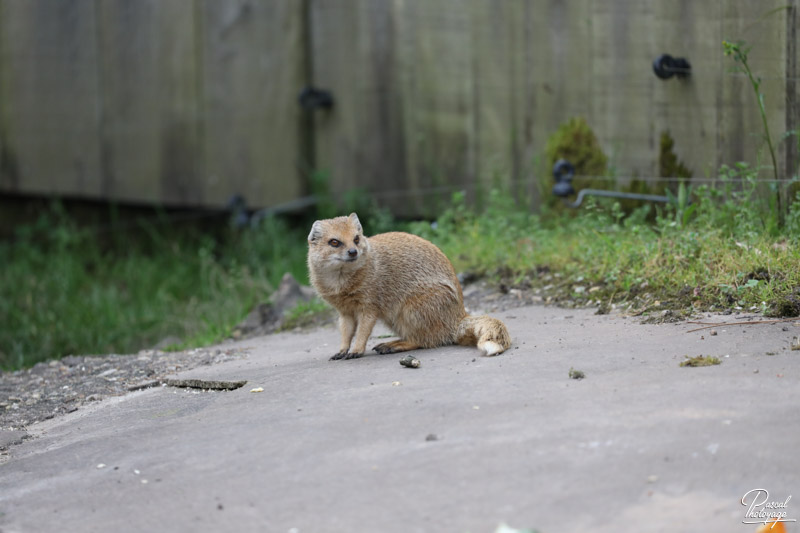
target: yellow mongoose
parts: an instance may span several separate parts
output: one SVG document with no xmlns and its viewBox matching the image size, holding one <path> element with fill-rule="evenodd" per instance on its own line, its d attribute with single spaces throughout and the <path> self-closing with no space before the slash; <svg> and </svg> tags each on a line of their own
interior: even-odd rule
<svg viewBox="0 0 800 533">
<path fill-rule="evenodd" d="M 462 290 L 450 261 L 435 245 L 417 236 L 401 232 L 390 232 L 366 238 L 356 213 L 347 216 L 315 221 L 308 237 L 308 261 L 311 283 L 322 298 L 338 310 L 341 339 L 339 350 L 331 360 L 363 357 L 368 339 L 377 320 L 381 320 L 399 336 L 400 340 L 379 344 L 373 350 L 382 354 L 453 344 L 476 346 L 488 356 L 497 355 L 510 347 L 511 339 L 506 326 L 499 320 L 486 316 L 468 316 L 464 308 Z"/>
</svg>

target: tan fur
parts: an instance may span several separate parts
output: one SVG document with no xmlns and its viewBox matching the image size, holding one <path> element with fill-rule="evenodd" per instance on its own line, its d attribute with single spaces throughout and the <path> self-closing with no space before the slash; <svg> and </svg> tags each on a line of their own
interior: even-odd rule
<svg viewBox="0 0 800 533">
<path fill-rule="evenodd" d="M 507 328 L 501 321 L 487 316 L 469 317 L 464 308 L 462 291 L 451 263 L 435 245 L 417 236 L 400 232 L 383 233 L 366 239 L 356 214 L 315 222 L 309 235 L 308 263 L 311 282 L 321 297 L 339 311 L 339 326 L 342 340 L 338 352 L 332 359 L 348 359 L 362 356 L 376 320 L 383 320 L 402 340 L 379 344 L 373 348 L 381 354 L 453 344 L 478 346 L 487 355 L 495 355 L 510 347 L 511 341 Z"/>
</svg>

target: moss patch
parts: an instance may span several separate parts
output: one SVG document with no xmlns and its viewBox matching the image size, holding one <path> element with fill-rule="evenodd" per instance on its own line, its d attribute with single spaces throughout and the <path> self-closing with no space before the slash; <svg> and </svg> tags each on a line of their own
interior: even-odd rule
<svg viewBox="0 0 800 533">
<path fill-rule="evenodd" d="M 686 359 L 680 363 L 680 367 L 700 367 L 718 365 L 722 363 L 719 358 L 711 356 L 702 356 L 690 357 L 686 356 Z"/>
<path fill-rule="evenodd" d="M 548 138 L 545 149 L 545 161 L 548 166 L 545 172 L 541 172 L 541 184 L 544 195 L 550 205 L 561 205 L 560 200 L 549 193 L 553 184 L 552 169 L 556 161 L 564 159 L 570 162 L 575 168 L 575 186 L 576 190 L 583 188 L 608 188 L 607 180 L 587 178 L 583 178 L 579 176 L 603 176 L 607 175 L 608 158 L 601 148 L 597 136 L 583 117 L 573 117 L 563 124 Z"/>
<path fill-rule="evenodd" d="M 669 132 L 665 131 L 661 133 L 659 158 L 659 173 L 660 177 L 671 178 L 684 178 L 689 179 L 693 176 L 691 170 L 678 158 L 673 149 L 675 143 Z"/>
<path fill-rule="evenodd" d="M 548 164 L 552 167 L 558 159 L 567 159 L 575 168 L 576 174 L 595 176 L 603 175 L 606 171 L 608 160 L 600 147 L 598 139 L 584 118 L 575 117 L 570 119 L 559 127 L 557 131 L 549 138 L 546 145 L 545 152 Z"/>
<path fill-rule="evenodd" d="M 569 378 L 579 380 L 583 379 L 586 377 L 584 372 L 579 370 L 577 370 L 571 367 L 568 374 Z"/>
</svg>

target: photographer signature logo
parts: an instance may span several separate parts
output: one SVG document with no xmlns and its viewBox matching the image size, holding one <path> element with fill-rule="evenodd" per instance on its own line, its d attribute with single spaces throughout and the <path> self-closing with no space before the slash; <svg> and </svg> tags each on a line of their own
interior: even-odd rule
<svg viewBox="0 0 800 533">
<path fill-rule="evenodd" d="M 765 489 L 757 488 L 749 491 L 742 497 L 741 502 L 747 509 L 742 524 L 766 524 L 771 523 L 773 528 L 778 522 L 796 522 L 796 519 L 787 518 L 787 506 L 792 497 L 790 494 L 784 501 L 770 501 L 769 492 Z"/>
</svg>

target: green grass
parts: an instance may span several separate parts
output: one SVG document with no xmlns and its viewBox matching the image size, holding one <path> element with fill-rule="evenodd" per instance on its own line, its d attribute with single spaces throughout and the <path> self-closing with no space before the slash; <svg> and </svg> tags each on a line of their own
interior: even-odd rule
<svg viewBox="0 0 800 533">
<path fill-rule="evenodd" d="M 307 302 L 300 302 L 293 308 L 286 312 L 281 329 L 283 331 L 306 327 L 316 324 L 320 316 L 333 314 L 333 309 L 329 305 L 319 298 L 315 298 Z"/>
<path fill-rule="evenodd" d="M 209 344 L 223 339 L 256 302 L 265 300 L 285 272 L 291 272 L 305 283 L 305 228 L 292 228 L 280 220 L 268 219 L 258 229 L 239 233 L 227 232 L 213 238 L 207 234 L 186 231 L 169 233 L 162 227 L 145 226 L 133 235 L 128 232 L 113 235 L 109 242 L 99 243 L 98 235 L 82 230 L 56 206 L 34 225 L 20 228 L 13 242 L 0 243 L 0 257 L 4 258 L 0 280 L 0 368 L 9 369 L 29 366 L 37 362 L 69 354 L 128 353 L 151 346 L 168 336 L 181 337 L 184 346 Z"/>
<path fill-rule="evenodd" d="M 466 205 L 459 194 L 433 225 L 429 222 L 399 223 L 382 211 L 358 208 L 367 234 L 394 229 L 412 231 L 434 242 L 449 256 L 458 271 L 471 271 L 494 280 L 538 291 L 549 301 L 566 305 L 621 306 L 631 312 L 649 313 L 666 309 L 711 310 L 739 309 L 781 316 L 800 315 L 800 199 L 791 204 L 781 225 L 775 211 L 774 194 L 765 194 L 750 168 L 742 165 L 722 169 L 717 187 L 681 191 L 673 205 L 649 206 L 625 213 L 616 201 L 588 202 L 577 212 L 532 211 L 507 193 L 493 190 L 480 210 Z M 182 339 L 181 347 L 205 345 L 222 340 L 256 303 L 265 301 L 286 271 L 306 284 L 306 236 L 310 222 L 268 219 L 258 228 L 209 234 L 198 231 L 167 231 L 164 226 L 142 225 L 138 232 L 111 232 L 104 238 L 82 229 L 56 205 L 35 224 L 19 228 L 15 239 L 0 244 L 0 369 L 15 369 L 69 354 L 130 353 L 149 347 L 171 335 Z M 285 328 L 305 324 L 325 307 L 318 301 L 291 310 Z M 733 179 L 745 176 L 744 185 Z"/>
<path fill-rule="evenodd" d="M 656 214 L 649 204 L 631 213 L 623 213 L 616 201 L 589 202 L 578 216 L 539 216 L 514 203 L 509 195 L 493 192 L 487 210 L 478 215 L 464 205 L 462 196 L 456 195 L 453 206 L 433 226 L 420 222 L 411 229 L 436 243 L 452 259 L 457 271 L 468 271 L 502 280 L 507 284 L 540 289 L 556 303 L 604 305 L 626 305 L 641 311 L 686 307 L 702 310 L 744 309 L 780 316 L 796 316 L 800 311 L 800 199 L 791 205 L 785 226 L 779 229 L 768 199 L 762 202 L 758 186 L 745 190 L 733 191 L 702 189 L 695 191 L 689 214 L 675 206 L 661 206 Z"/>
</svg>

